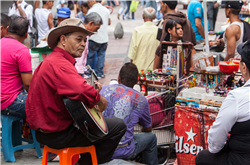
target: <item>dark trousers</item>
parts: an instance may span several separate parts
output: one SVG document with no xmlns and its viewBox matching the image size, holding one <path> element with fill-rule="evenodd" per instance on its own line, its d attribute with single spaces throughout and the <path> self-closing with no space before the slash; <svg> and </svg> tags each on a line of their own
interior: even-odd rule
<svg viewBox="0 0 250 165">
<path fill-rule="evenodd" d="M 94 62 L 94 59 L 97 52 L 97 60 L 95 68 L 95 71 L 98 77 L 100 77 L 104 74 L 103 67 L 104 69 L 105 56 L 108 44 L 109 43 L 104 43 L 100 44 L 95 42 L 91 40 L 89 40 L 88 50 L 89 50 L 87 57 L 87 65 L 88 65 L 92 66 Z"/>
<path fill-rule="evenodd" d="M 207 2 L 207 7 L 208 13 L 207 11 L 207 16 L 209 23 L 209 31 L 214 31 L 215 27 L 215 25 L 217 18 L 218 11 L 218 7 L 216 8 L 214 8 L 214 4 L 216 3 L 212 2 Z"/>
<path fill-rule="evenodd" d="M 71 147 L 82 147 L 86 146 L 95 145 L 97 154 L 98 164 L 105 163 L 111 161 L 112 156 L 115 151 L 120 140 L 126 131 L 126 125 L 123 121 L 122 119 L 114 118 L 107 118 L 105 119 L 108 129 L 108 135 L 107 135 L 101 139 L 93 143 L 89 141 L 81 131 L 75 127 L 76 126 L 71 125 L 66 129 L 62 131 L 54 133 L 42 133 L 38 131 L 36 131 L 36 137 L 38 142 L 42 144 L 46 145 L 51 148 L 58 149 L 68 148 Z M 81 165 L 85 165 L 92 164 L 90 154 L 86 153 L 85 154 L 81 154 L 81 157 L 78 162 Z"/>
<path fill-rule="evenodd" d="M 127 3 L 127 8 L 124 14 L 125 17 L 127 14 L 127 18 L 130 19 L 129 16 L 131 15 L 129 13 L 131 2 L 130 0 L 125 2 Z M 134 12 L 132 12 L 132 19 L 134 19 Z"/>
<path fill-rule="evenodd" d="M 225 147 L 219 152 L 214 154 L 209 152 L 209 150 L 204 150 L 200 152 L 199 153 L 196 158 L 196 165 L 223 165 L 227 160 L 230 150 L 228 146 L 229 145 L 225 145 Z"/>
</svg>

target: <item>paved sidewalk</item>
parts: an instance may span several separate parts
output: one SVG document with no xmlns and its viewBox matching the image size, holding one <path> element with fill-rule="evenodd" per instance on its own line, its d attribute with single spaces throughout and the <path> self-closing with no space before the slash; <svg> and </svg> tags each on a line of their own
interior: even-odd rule
<svg viewBox="0 0 250 165">
<path fill-rule="evenodd" d="M 113 79 L 118 79 L 118 75 L 120 70 L 124 63 L 129 62 L 129 60 L 127 56 L 128 51 L 131 37 L 132 34 L 128 32 L 125 33 L 122 39 L 115 39 L 113 32 L 109 32 L 109 40 L 108 47 L 106 53 L 105 63 L 104 68 L 104 72 L 105 78 L 104 78 L 98 81 L 102 84 L 105 85 L 109 84 L 110 80 Z"/>
</svg>

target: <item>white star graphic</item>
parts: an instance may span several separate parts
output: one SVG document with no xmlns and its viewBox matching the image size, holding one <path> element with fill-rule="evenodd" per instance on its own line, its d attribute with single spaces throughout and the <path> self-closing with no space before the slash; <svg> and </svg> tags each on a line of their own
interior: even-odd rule
<svg viewBox="0 0 250 165">
<path fill-rule="evenodd" d="M 178 114 L 179 119 L 181 116 L 181 114 Z"/>
<path fill-rule="evenodd" d="M 186 133 L 188 136 L 187 143 L 189 140 L 193 140 L 191 141 L 196 142 L 194 140 L 194 136 L 196 136 L 196 133 L 193 133 L 193 129 L 192 126 L 190 132 L 186 132 Z"/>
</svg>

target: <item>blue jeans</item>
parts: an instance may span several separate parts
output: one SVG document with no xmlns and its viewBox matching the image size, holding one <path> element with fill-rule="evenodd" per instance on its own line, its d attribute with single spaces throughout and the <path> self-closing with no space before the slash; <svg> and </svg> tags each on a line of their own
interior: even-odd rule
<svg viewBox="0 0 250 165">
<path fill-rule="evenodd" d="M 156 19 L 159 20 L 163 17 L 163 14 L 159 11 L 161 10 L 157 11 L 157 15 Z"/>
<path fill-rule="evenodd" d="M 100 44 L 95 42 L 91 40 L 89 40 L 88 50 L 89 50 L 87 57 L 87 65 L 93 66 L 92 65 L 94 61 L 95 54 L 97 53 L 97 61 L 95 69 L 95 71 L 98 77 L 101 77 L 103 74 L 104 73 L 103 70 L 105 59 L 105 55 L 108 43 L 106 43 Z"/>
<path fill-rule="evenodd" d="M 118 13 L 121 15 L 124 11 L 126 9 L 126 5 L 127 5 L 126 1 L 122 0 L 120 2 L 121 8 L 120 8 Z"/>
<path fill-rule="evenodd" d="M 214 4 L 216 3 L 213 2 L 207 2 L 207 18 L 209 22 L 209 31 L 214 31 L 215 27 L 216 19 L 217 21 L 218 9 L 220 7 L 214 8 Z"/>
<path fill-rule="evenodd" d="M 112 6 L 111 5 L 112 2 L 113 6 L 116 6 L 114 1 L 113 0 L 108 0 L 108 2 L 107 0 L 108 6 Z M 109 2 L 111 1 L 111 3 Z"/>
<path fill-rule="evenodd" d="M 127 13 L 129 18 L 129 11 L 131 3 L 131 0 L 126 0 L 127 5 L 127 9 L 124 14 L 125 15 L 127 15 Z M 135 14 L 136 13 L 132 12 L 132 19 L 136 18 L 135 17 L 134 13 Z"/>
<path fill-rule="evenodd" d="M 146 3 L 146 7 L 150 7 L 154 8 L 157 13 L 157 5 L 155 0 L 148 0 Z"/>
<path fill-rule="evenodd" d="M 27 97 L 28 94 L 26 90 L 23 90 L 23 91 L 19 93 L 13 103 L 9 106 L 0 112 L 2 113 L 1 114 L 6 115 L 21 116 L 19 117 L 26 118 L 25 107 L 25 105 Z"/>
<path fill-rule="evenodd" d="M 145 2 L 146 4 L 145 0 L 141 0 L 141 6 L 143 6 L 144 8 Z"/>
<path fill-rule="evenodd" d="M 133 153 L 127 157 L 123 159 L 128 160 L 135 158 L 136 156 L 137 155 L 142 152 L 143 162 L 144 164 L 151 165 L 156 165 L 160 163 L 158 163 L 157 148 L 157 139 L 155 134 L 151 132 L 141 132 L 143 133 L 135 134 L 134 137 L 135 145 L 135 149 Z"/>
</svg>

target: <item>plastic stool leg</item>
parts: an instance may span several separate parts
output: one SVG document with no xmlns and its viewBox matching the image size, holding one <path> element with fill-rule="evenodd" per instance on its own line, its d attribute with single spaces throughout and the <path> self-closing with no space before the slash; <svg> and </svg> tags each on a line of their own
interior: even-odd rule
<svg viewBox="0 0 250 165">
<path fill-rule="evenodd" d="M 74 165 L 79 159 L 79 155 L 74 155 L 72 158 L 72 165 Z"/>
<path fill-rule="evenodd" d="M 22 145 L 21 130 L 20 120 L 15 120 L 17 121 L 13 121 L 12 124 L 12 143 L 13 147 L 20 145 Z"/>
<path fill-rule="evenodd" d="M 37 141 L 35 135 L 35 130 L 31 130 L 32 135 L 33 139 L 33 141 L 37 154 L 38 158 L 42 158 L 43 157 L 41 152 L 40 145 Z"/>
<path fill-rule="evenodd" d="M 42 165 L 47 165 L 48 157 L 48 152 L 44 150 L 47 150 L 44 148 L 42 161 Z"/>
<path fill-rule="evenodd" d="M 96 153 L 96 151 L 94 147 L 90 152 L 92 161 L 92 165 L 98 165 Z"/>
<path fill-rule="evenodd" d="M 67 154 L 69 153 L 65 152 L 61 152 L 63 153 L 59 154 L 59 165 L 71 165 L 72 163 L 71 156 Z"/>
<path fill-rule="evenodd" d="M 7 162 L 15 162 L 15 158 L 12 144 L 12 125 L 13 121 L 8 118 L 4 117 L 3 118 L 3 114 L 1 117 L 2 127 L 2 148 L 4 159 Z"/>
</svg>

